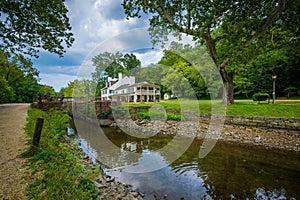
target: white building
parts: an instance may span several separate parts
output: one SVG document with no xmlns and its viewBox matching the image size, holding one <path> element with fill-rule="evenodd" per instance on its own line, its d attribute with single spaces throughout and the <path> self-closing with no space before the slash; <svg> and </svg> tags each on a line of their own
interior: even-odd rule
<svg viewBox="0 0 300 200">
<path fill-rule="evenodd" d="M 104 100 L 120 101 L 125 102 L 152 102 L 159 101 L 160 99 L 160 87 L 156 85 L 145 82 L 135 83 L 135 77 L 131 76 L 122 78 L 122 74 L 119 74 L 119 79 L 114 79 L 108 78 L 108 82 L 106 83 L 106 87 L 102 88 L 101 91 L 101 99 Z"/>
</svg>

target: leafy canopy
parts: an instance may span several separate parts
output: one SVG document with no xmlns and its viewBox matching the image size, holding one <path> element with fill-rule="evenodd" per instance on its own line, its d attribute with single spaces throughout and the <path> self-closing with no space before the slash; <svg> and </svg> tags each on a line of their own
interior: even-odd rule
<svg viewBox="0 0 300 200">
<path fill-rule="evenodd" d="M 197 0 L 180 0 L 176 1 L 164 0 L 123 0 L 123 6 L 128 17 L 140 17 L 140 12 L 151 14 L 150 25 L 150 31 L 154 44 L 166 38 L 161 36 L 170 33 L 184 33 L 193 36 L 195 40 L 202 42 L 206 42 L 209 51 L 214 62 L 220 67 L 226 66 L 231 60 L 242 53 L 243 49 L 247 48 L 252 42 L 267 32 L 267 29 L 283 9 L 285 5 L 285 0 L 264 0 L 260 1 L 256 0 L 251 1 L 245 0 L 234 1 L 220 0 L 215 1 Z M 227 50 L 227 55 L 222 57 L 218 56 L 218 50 L 216 46 L 217 42 L 225 39 L 232 44 Z"/>
<path fill-rule="evenodd" d="M 50 52 L 61 55 L 65 52 L 64 47 L 70 47 L 74 41 L 73 34 L 70 32 L 71 28 L 67 14 L 68 11 L 64 3 L 64 0 L 0 0 L 0 48 L 5 51 L 17 54 L 22 53 L 37 57 L 37 54 L 41 48 Z"/>
<path fill-rule="evenodd" d="M 19 56 L 12 56 L 11 54 L 0 51 L 0 81 L 1 85 L 0 92 L 0 102 L 10 102 L 15 101 L 20 102 L 27 101 L 27 102 L 31 101 L 38 92 L 38 85 L 36 79 L 39 73 L 36 69 L 32 67 L 32 63 L 26 59 L 22 56 L 18 55 Z"/>
</svg>

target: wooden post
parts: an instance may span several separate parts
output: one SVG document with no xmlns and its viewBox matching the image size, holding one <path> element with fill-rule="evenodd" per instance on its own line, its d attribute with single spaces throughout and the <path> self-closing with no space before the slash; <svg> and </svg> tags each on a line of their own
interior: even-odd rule
<svg viewBox="0 0 300 200">
<path fill-rule="evenodd" d="M 39 117 L 38 119 L 37 117 L 35 130 L 34 134 L 33 139 L 33 146 L 37 147 L 38 145 L 39 147 L 40 138 L 43 125 L 44 119 L 44 118 Z"/>
</svg>

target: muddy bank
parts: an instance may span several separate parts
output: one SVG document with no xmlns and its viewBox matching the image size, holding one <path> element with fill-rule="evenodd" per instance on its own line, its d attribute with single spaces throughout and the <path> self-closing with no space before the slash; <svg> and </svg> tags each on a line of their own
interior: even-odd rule
<svg viewBox="0 0 300 200">
<path fill-rule="evenodd" d="M 221 141 L 264 146 L 267 148 L 275 148 L 288 150 L 300 152 L 300 131 L 295 131 L 291 130 L 253 127 L 234 125 L 222 125 L 215 126 L 207 121 L 192 120 L 186 121 L 173 121 L 169 120 L 165 122 L 161 120 L 153 121 L 145 119 L 130 120 L 118 120 L 110 126 L 117 126 L 121 128 L 124 132 L 131 131 L 137 132 L 137 134 L 144 134 L 150 136 L 156 134 L 162 134 L 171 135 L 178 134 L 183 136 L 192 137 L 196 137 L 200 139 L 207 137 L 211 137 L 217 139 Z M 221 132 L 217 132 L 218 128 L 220 128 Z"/>
</svg>

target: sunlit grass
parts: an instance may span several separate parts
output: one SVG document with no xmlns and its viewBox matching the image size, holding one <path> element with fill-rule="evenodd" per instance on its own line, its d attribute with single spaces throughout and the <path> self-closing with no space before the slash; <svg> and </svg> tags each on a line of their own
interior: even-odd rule
<svg viewBox="0 0 300 200">
<path fill-rule="evenodd" d="M 259 104 L 251 100 L 236 100 L 235 104 L 227 105 L 223 105 L 220 100 L 210 101 L 212 100 L 200 100 L 178 99 L 171 100 L 165 100 L 160 102 L 150 103 L 124 103 L 123 106 L 148 106 L 150 107 L 155 105 L 162 106 L 166 109 L 179 109 L 182 111 L 195 111 L 199 110 L 201 114 L 217 114 L 216 112 L 222 113 L 222 109 L 226 109 L 226 114 L 229 115 L 254 116 L 279 117 L 286 118 L 300 118 L 300 101 L 296 101 L 290 100 L 291 101 L 281 100 L 276 100 L 275 104 L 264 102 Z"/>
</svg>

